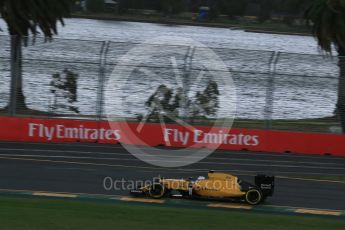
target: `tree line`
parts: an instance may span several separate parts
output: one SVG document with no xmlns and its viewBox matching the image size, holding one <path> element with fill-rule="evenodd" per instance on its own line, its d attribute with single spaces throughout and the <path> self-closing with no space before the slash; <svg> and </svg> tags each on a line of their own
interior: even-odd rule
<svg viewBox="0 0 345 230">
<path fill-rule="evenodd" d="M 118 0 L 120 11 L 124 12 L 130 9 L 150 9 L 165 13 L 177 14 L 184 12 L 198 12 L 201 6 L 206 6 L 210 8 L 212 14 L 216 17 L 221 14 L 231 17 L 242 16 L 247 15 L 256 16 L 262 20 L 269 19 L 273 13 L 290 16 L 302 16 L 304 11 L 313 3 L 313 0 L 239 0 L 168 0 Z M 92 1 L 104 1 L 102 0 L 89 0 Z"/>
</svg>

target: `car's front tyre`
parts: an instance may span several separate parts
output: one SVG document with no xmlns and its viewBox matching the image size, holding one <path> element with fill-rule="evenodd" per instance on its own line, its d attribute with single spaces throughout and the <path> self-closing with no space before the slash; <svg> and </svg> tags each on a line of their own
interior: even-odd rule
<svg viewBox="0 0 345 230">
<path fill-rule="evenodd" d="M 164 197 L 166 193 L 166 187 L 165 189 L 164 185 L 158 183 L 156 184 L 151 185 L 150 189 L 149 189 L 148 193 L 150 197 L 156 199 L 160 199 Z"/>
<path fill-rule="evenodd" d="M 256 205 L 260 204 L 263 200 L 263 196 L 260 190 L 256 188 L 253 188 L 251 189 L 246 193 L 245 198 L 246 202 L 251 205 Z"/>
</svg>

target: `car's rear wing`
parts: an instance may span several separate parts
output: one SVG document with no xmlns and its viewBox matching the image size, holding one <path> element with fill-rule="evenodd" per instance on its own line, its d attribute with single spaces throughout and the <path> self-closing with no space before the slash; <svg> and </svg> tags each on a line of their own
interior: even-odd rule
<svg viewBox="0 0 345 230">
<path fill-rule="evenodd" d="M 275 182 L 275 177 L 273 176 L 261 175 L 257 175 L 255 178 L 255 185 L 259 187 L 261 190 L 263 195 L 266 196 L 272 196 L 274 192 Z"/>
</svg>

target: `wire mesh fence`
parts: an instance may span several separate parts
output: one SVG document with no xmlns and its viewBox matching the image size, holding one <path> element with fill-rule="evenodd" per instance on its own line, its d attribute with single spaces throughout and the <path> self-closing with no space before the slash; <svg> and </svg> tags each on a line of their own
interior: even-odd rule
<svg viewBox="0 0 345 230">
<path fill-rule="evenodd" d="M 317 132 L 340 132 L 341 109 L 336 110 L 339 92 L 343 92 L 339 79 L 340 73 L 344 73 L 344 62 L 342 58 L 319 55 L 310 55 L 250 50 L 210 48 L 206 47 L 193 47 L 185 45 L 147 44 L 124 42 L 92 41 L 58 39 L 48 42 L 38 37 L 34 42 L 29 40 L 26 46 L 22 46 L 22 55 L 19 65 L 14 65 L 11 55 L 11 38 L 7 36 L 0 36 L 0 115 L 35 116 L 85 119 L 111 119 L 124 118 L 141 121 L 146 114 L 153 114 L 151 105 L 153 96 L 160 96 L 167 116 L 174 106 L 175 116 L 185 118 L 191 123 L 206 125 L 233 117 L 234 105 L 229 93 L 230 89 L 226 83 L 218 82 L 213 73 L 223 79 L 230 78 L 236 92 L 234 127 Z M 211 65 L 206 70 L 200 61 L 206 52 L 213 52 L 220 59 L 223 66 Z M 174 104 L 182 91 L 185 95 L 184 103 Z M 10 83 L 14 76 L 17 80 L 15 87 Z M 16 101 L 15 108 L 10 108 L 11 100 Z M 160 122 L 151 116 L 150 122 Z M 114 75 L 117 83 L 112 86 Z M 215 97 L 211 100 L 210 93 L 214 93 Z M 216 87 L 212 87 L 213 82 L 217 82 Z M 200 107 L 196 113 L 196 104 Z M 165 122 L 174 122 L 171 118 Z M 161 92 L 163 85 L 165 92 Z M 13 68 L 18 69 L 14 73 Z M 14 115 L 9 111 L 15 111 Z"/>
</svg>

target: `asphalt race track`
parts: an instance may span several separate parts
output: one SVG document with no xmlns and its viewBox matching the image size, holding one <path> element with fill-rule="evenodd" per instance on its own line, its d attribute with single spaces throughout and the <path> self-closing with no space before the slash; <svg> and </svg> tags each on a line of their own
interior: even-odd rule
<svg viewBox="0 0 345 230">
<path fill-rule="evenodd" d="M 322 209 L 345 210 L 345 181 L 330 181 L 326 178 L 345 178 L 345 158 L 326 156 L 312 156 L 288 154 L 278 154 L 218 151 L 200 162 L 190 166 L 181 168 L 161 168 L 144 163 L 127 152 L 124 148 L 119 145 L 81 144 L 50 144 L 2 142 L 0 146 L 0 189 L 78 193 L 116 195 L 128 195 L 128 190 L 115 190 L 107 191 L 103 184 L 105 178 L 109 177 L 115 180 L 145 180 L 159 175 L 164 177 L 181 178 L 195 177 L 206 174 L 210 170 L 230 172 L 246 180 L 252 181 L 255 174 L 264 173 L 277 176 L 276 183 L 276 192 L 274 196 L 266 201 L 265 205 L 286 206 Z"/>
</svg>

